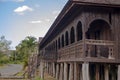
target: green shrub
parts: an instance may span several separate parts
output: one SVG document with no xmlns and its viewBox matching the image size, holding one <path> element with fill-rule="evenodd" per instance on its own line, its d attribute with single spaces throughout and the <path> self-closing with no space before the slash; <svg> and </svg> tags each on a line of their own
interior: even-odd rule
<svg viewBox="0 0 120 80">
<path fill-rule="evenodd" d="M 9 58 L 10 57 L 4 56 L 0 58 L 0 64 L 5 64 L 9 63 Z"/>
</svg>

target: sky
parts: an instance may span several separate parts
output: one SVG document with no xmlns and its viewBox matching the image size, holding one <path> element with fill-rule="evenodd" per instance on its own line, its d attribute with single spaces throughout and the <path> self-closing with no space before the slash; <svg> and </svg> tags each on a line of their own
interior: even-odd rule
<svg viewBox="0 0 120 80">
<path fill-rule="evenodd" d="M 21 40 L 25 39 L 26 36 L 33 36 L 37 38 L 42 37 L 44 37 L 46 33 L 49 29 L 60 12 L 61 11 L 68 0 L 0 0 L 0 36 L 2 36 L 4 35 L 7 40 L 12 40 L 11 49 L 15 49 L 15 45 L 16 47 L 20 42 Z"/>
</svg>

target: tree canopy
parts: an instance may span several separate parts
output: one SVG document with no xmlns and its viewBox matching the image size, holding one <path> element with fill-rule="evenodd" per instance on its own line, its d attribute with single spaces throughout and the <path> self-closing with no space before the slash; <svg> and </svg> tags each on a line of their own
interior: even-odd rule
<svg viewBox="0 0 120 80">
<path fill-rule="evenodd" d="M 31 36 L 27 36 L 26 38 L 19 43 L 16 47 L 16 54 L 15 52 L 16 56 L 16 59 L 23 61 L 29 60 L 28 59 L 28 58 L 30 55 L 35 53 L 36 52 L 37 44 L 37 39 L 35 37 Z"/>
<path fill-rule="evenodd" d="M 6 36 L 1 36 L 0 39 L 0 65 L 5 64 L 9 62 L 9 58 L 8 55 L 9 55 L 8 52 L 9 48 L 10 50 L 11 41 L 8 40 L 4 37 Z"/>
<path fill-rule="evenodd" d="M 0 51 L 3 52 L 9 50 L 10 48 L 11 41 L 5 39 L 5 36 L 1 36 L 0 39 Z"/>
</svg>

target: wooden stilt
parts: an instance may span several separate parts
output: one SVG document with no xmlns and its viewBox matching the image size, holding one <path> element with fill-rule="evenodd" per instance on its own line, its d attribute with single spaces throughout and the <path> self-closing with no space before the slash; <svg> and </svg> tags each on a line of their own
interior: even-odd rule
<svg viewBox="0 0 120 80">
<path fill-rule="evenodd" d="M 69 80 L 67 79 L 68 73 L 68 64 L 66 63 L 64 63 L 64 80 Z"/>
<path fill-rule="evenodd" d="M 99 71 L 99 65 L 96 65 L 96 80 L 100 80 Z"/>
<path fill-rule="evenodd" d="M 74 71 L 73 67 L 74 69 L 73 63 L 70 63 L 70 71 L 69 76 L 69 80 L 74 80 Z"/>
<path fill-rule="evenodd" d="M 118 79 L 116 80 L 120 80 L 120 64 L 118 67 Z"/>
<path fill-rule="evenodd" d="M 78 65 L 75 61 L 74 66 L 74 80 L 78 80 L 80 75 L 79 74 L 79 70 Z"/>
<path fill-rule="evenodd" d="M 40 75 L 41 79 L 44 79 L 44 72 L 43 67 L 44 69 L 44 64 L 41 60 L 40 65 Z"/>
<path fill-rule="evenodd" d="M 60 68 L 60 76 L 59 80 L 63 80 L 63 63 L 61 63 Z"/>
<path fill-rule="evenodd" d="M 59 64 L 56 64 L 57 67 L 56 72 L 56 79 L 58 80 L 59 78 Z"/>
<path fill-rule="evenodd" d="M 53 61 L 53 77 L 55 77 L 55 63 Z"/>
<path fill-rule="evenodd" d="M 109 69 L 108 65 L 105 65 L 105 80 L 109 80 Z"/>
<path fill-rule="evenodd" d="M 86 62 L 82 64 L 82 69 L 83 77 L 82 75 L 83 79 L 84 80 L 90 80 L 89 75 L 89 63 L 86 63 Z"/>
</svg>

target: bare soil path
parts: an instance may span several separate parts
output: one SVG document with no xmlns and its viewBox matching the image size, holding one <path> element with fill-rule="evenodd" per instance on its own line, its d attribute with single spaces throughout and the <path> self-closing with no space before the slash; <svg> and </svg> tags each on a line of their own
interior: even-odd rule
<svg viewBox="0 0 120 80">
<path fill-rule="evenodd" d="M 21 71 L 23 67 L 21 64 L 10 64 L 2 68 L 0 68 L 0 72 L 1 76 L 12 76 Z"/>
</svg>

